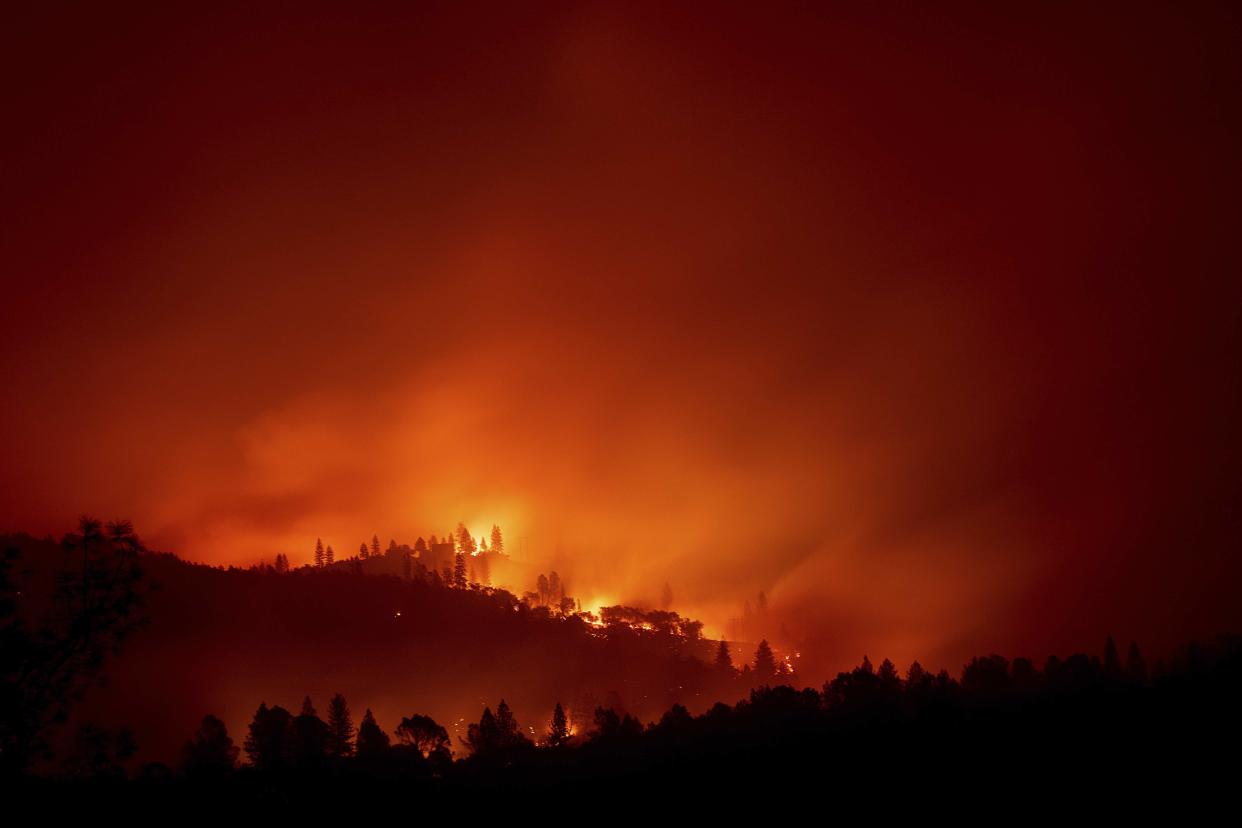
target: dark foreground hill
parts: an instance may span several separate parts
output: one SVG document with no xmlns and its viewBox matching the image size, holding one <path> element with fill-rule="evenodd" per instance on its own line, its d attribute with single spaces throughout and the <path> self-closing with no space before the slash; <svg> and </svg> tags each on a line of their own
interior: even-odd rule
<svg viewBox="0 0 1242 828">
<path fill-rule="evenodd" d="M 329 571 L 226 570 L 191 564 L 170 555 L 143 553 L 136 558 L 143 575 L 142 624 L 103 665 L 104 685 L 90 687 L 61 733 L 73 733 L 82 723 L 132 730 L 137 749 L 133 766 L 149 761 L 173 762 L 205 712 L 219 716 L 233 733 L 242 733 L 260 702 L 297 709 L 308 694 L 322 709 L 332 694 L 343 693 L 359 716 L 368 707 L 387 730 L 412 713 L 429 715 L 447 727 L 457 750 L 467 722 L 476 720 L 484 707 L 506 700 L 527 732 L 545 730 L 555 704 L 562 703 L 575 719 L 589 719 L 596 707 L 605 704 L 649 721 L 677 702 L 700 711 L 719 698 L 735 700 L 748 690 L 703 661 L 712 650 L 691 625 L 649 630 L 623 624 L 604 628 L 527 605 L 505 590 L 447 588 L 436 583 L 385 575 L 359 575 L 340 568 Z M 45 588 L 55 570 L 73 573 L 77 558 L 55 542 L 18 536 L 0 539 L 6 547 L 19 550 L 23 574 Z"/>
</svg>

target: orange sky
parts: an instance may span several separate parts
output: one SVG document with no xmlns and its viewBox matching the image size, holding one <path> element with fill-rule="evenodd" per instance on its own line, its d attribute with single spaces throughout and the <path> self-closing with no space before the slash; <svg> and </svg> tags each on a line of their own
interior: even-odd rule
<svg viewBox="0 0 1242 828">
<path fill-rule="evenodd" d="M 4 266 L 0 528 L 61 533 L 80 511 L 131 517 L 151 544 L 203 561 L 248 563 L 282 551 L 305 562 L 318 535 L 346 553 L 374 533 L 404 541 L 455 526 L 501 523 L 536 565 L 557 565 L 580 596 L 654 602 L 663 584 L 716 635 L 759 589 L 767 590 L 784 633 L 830 665 L 879 652 L 951 666 L 975 651 L 1034 654 L 1097 646 L 1107 632 L 1156 645 L 1239 625 L 1239 387 L 1239 22 L 1227 5 L 1138 16 L 1097 8 L 1017 13 L 983 4 L 935 14 L 755 5 L 582 4 L 304 11 L 295 20 L 273 10 L 33 12 L 5 27 Z"/>
</svg>

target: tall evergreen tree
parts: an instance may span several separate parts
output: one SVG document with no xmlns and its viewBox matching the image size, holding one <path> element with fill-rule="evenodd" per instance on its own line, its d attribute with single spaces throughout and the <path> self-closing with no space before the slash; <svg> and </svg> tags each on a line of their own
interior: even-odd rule
<svg viewBox="0 0 1242 828">
<path fill-rule="evenodd" d="M 294 744 L 294 759 L 301 766 L 313 766 L 321 763 L 328 754 L 329 732 L 327 725 L 319 718 L 309 696 L 305 696 L 300 714 L 293 719 Z"/>
<path fill-rule="evenodd" d="M 719 644 L 716 655 L 715 662 L 718 669 L 732 672 L 733 666 L 730 650 L 727 641 L 722 638 Z"/>
<path fill-rule="evenodd" d="M 362 560 L 365 560 L 369 558 L 369 551 L 366 542 L 361 543 L 358 557 Z"/>
<path fill-rule="evenodd" d="M 381 550 L 379 539 L 377 535 L 373 535 L 371 546 L 371 556 L 379 558 Z"/>
<path fill-rule="evenodd" d="M 467 578 L 466 555 L 459 551 L 456 556 L 453 574 L 453 585 L 459 589 L 464 589 L 468 586 Z"/>
<path fill-rule="evenodd" d="M 493 553 L 500 555 L 505 554 L 505 547 L 502 533 L 500 527 L 494 523 L 491 532 L 491 541 L 490 546 Z"/>
<path fill-rule="evenodd" d="M 268 707 L 265 703 L 261 703 L 248 729 L 248 734 L 244 743 L 244 749 L 252 765 L 261 770 L 273 769 L 285 766 L 291 759 L 294 753 L 293 717 L 288 711 L 279 706 Z"/>
<path fill-rule="evenodd" d="M 383 755 L 389 747 L 390 743 L 389 737 L 378 725 L 369 707 L 365 712 L 362 722 L 358 729 L 356 743 L 356 751 L 358 758 L 364 760 L 377 758 Z"/>
<path fill-rule="evenodd" d="M 769 678 L 775 676 L 776 672 L 776 668 L 774 656 L 770 646 L 764 638 L 759 644 L 756 651 L 753 668 L 755 673 L 761 678 Z"/>
<path fill-rule="evenodd" d="M 567 716 L 560 702 L 555 705 L 550 728 L 547 735 L 547 744 L 552 747 L 558 747 L 568 741 L 570 737 L 570 733 Z"/>
<path fill-rule="evenodd" d="M 324 566 L 325 554 L 324 546 L 321 539 L 317 539 L 317 540 L 314 552 L 314 566 L 318 568 Z"/>
<path fill-rule="evenodd" d="M 475 542 L 464 523 L 459 523 L 455 534 L 459 552 L 469 555 L 474 553 L 477 549 Z"/>
<path fill-rule="evenodd" d="M 353 755 L 355 730 L 352 721 L 352 716 L 346 701 L 342 694 L 337 693 L 330 700 L 328 711 L 328 747 L 329 755 L 339 759 Z"/>
<path fill-rule="evenodd" d="M 325 566 L 331 566 L 334 562 L 334 551 L 331 545 L 328 545 L 325 550 L 324 559 Z"/>
</svg>

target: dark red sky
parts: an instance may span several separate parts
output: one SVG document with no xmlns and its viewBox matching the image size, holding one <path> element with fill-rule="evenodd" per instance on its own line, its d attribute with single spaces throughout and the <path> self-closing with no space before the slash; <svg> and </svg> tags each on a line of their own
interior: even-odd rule
<svg viewBox="0 0 1242 828">
<path fill-rule="evenodd" d="M 1040 653 L 1096 646 L 1107 631 L 1153 645 L 1242 625 L 1239 498 L 1239 216 L 1242 28 L 1229 3 L 1138 12 L 1128 4 L 956 5 L 952 10 L 804 5 L 579 4 L 312 7 L 10 12 L 4 29 L 3 378 L 0 527 L 60 533 L 80 511 L 131 516 L 151 544 L 210 562 L 248 562 L 283 551 L 306 561 L 317 535 L 349 552 L 373 533 L 405 540 L 465 521 L 476 530 L 499 521 L 537 564 L 556 564 L 585 603 L 655 600 L 663 582 L 718 634 L 746 598 L 765 588 L 791 639 L 830 663 L 869 651 L 948 664 L 980 650 Z"/>
</svg>

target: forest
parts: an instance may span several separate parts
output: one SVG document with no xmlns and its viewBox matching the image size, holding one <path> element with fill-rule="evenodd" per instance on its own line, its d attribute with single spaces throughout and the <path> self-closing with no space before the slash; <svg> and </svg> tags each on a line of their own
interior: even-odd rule
<svg viewBox="0 0 1242 828">
<path fill-rule="evenodd" d="M 451 580 L 375 575 L 311 566 L 292 576 L 277 565 L 229 572 L 145 551 L 129 523 L 86 520 L 59 542 L 9 535 L 0 567 L 0 626 L 5 650 L 2 746 L 5 779 L 27 778 L 28 791 L 82 785 L 101 797 L 140 798 L 149 804 L 207 791 L 217 804 L 335 802 L 394 786 L 438 809 L 470 791 L 545 793 L 566 804 L 608 795 L 623 783 L 663 797 L 761 783 L 804 793 L 820 780 L 872 792 L 894 783 L 923 793 L 962 786 L 1005 795 L 1034 795 L 1053 771 L 1069 791 L 1088 778 L 1134 785 L 1156 779 L 1224 785 L 1237 771 L 1236 751 L 1214 760 L 1211 745 L 1235 745 L 1242 719 L 1242 638 L 1229 635 L 1190 645 L 1150 666 L 1135 643 L 1123 652 L 1107 637 L 1101 653 L 1051 657 L 1043 664 L 993 654 L 972 658 L 957 674 L 863 657 L 857 667 L 815 684 L 782 666 L 765 640 L 736 664 L 728 642 L 703 640 L 700 625 L 669 611 L 610 606 L 597 619 L 476 583 L 459 589 Z M 302 673 L 289 651 L 300 640 L 314 655 L 313 669 Z M 358 683 L 360 664 L 382 657 L 382 672 Z M 513 660 L 506 669 L 486 669 L 503 652 Z M 406 673 L 437 677 L 412 684 L 397 677 Z M 190 690 L 193 684 L 225 688 L 221 694 Z M 481 695 L 506 681 L 509 686 L 490 698 Z M 297 615 L 293 606 L 314 606 L 316 613 Z M 206 706 L 227 697 L 226 709 Z"/>
</svg>

